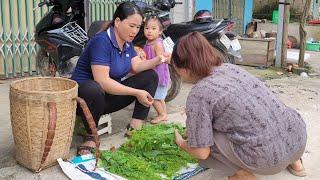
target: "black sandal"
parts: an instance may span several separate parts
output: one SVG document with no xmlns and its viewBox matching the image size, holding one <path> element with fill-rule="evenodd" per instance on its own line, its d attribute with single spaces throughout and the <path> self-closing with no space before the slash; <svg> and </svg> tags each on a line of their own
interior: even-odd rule
<svg viewBox="0 0 320 180">
<path fill-rule="evenodd" d="M 126 127 L 126 133 L 125 131 L 124 137 L 130 138 L 133 134 L 133 132 L 136 130 L 131 126 L 130 122 Z"/>
<path fill-rule="evenodd" d="M 84 154 L 80 154 L 80 151 L 86 150 L 92 153 L 93 153 L 96 147 L 93 147 L 85 145 L 81 145 L 77 147 L 77 156 L 86 155 Z M 86 142 L 90 141 L 95 143 L 95 137 L 92 135 L 89 135 L 85 136 L 85 142 Z"/>
</svg>

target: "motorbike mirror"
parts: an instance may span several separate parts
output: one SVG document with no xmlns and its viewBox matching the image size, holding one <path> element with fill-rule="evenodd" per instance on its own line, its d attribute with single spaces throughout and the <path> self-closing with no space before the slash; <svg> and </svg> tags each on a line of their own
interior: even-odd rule
<svg viewBox="0 0 320 180">
<path fill-rule="evenodd" d="M 46 5 L 48 1 L 42 1 L 44 2 L 40 2 L 38 5 L 38 7 L 41 7 L 45 5 L 45 3 Z"/>
<path fill-rule="evenodd" d="M 147 3 L 142 1 L 135 0 L 131 2 L 135 3 L 134 4 L 140 8 L 140 10 L 144 12 L 148 7 L 148 4 Z"/>
<path fill-rule="evenodd" d="M 181 2 L 177 2 L 174 0 L 156 0 L 153 4 L 156 8 L 161 10 L 162 11 L 170 11 L 170 9 L 174 8 L 176 4 L 184 4 Z"/>
<path fill-rule="evenodd" d="M 34 11 L 39 8 L 40 8 L 48 3 L 48 0 L 45 0 L 45 1 L 38 3 L 38 5 L 37 6 L 33 8 L 33 12 Z"/>
<path fill-rule="evenodd" d="M 45 0 L 39 3 L 38 4 L 37 6 L 32 9 L 35 10 L 39 8 L 40 8 L 45 5 L 49 6 L 52 5 L 53 1 L 52 3 L 52 0 Z"/>
<path fill-rule="evenodd" d="M 174 8 L 176 4 L 183 4 L 183 2 L 177 2 L 173 1 L 171 4 L 171 8 Z"/>
</svg>

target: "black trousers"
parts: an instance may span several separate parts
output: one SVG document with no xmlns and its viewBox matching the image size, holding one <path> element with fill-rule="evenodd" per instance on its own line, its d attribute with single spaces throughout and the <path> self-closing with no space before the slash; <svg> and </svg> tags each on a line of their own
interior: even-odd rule
<svg viewBox="0 0 320 180">
<path fill-rule="evenodd" d="M 127 95 L 114 95 L 106 93 L 102 88 L 97 82 L 93 80 L 89 80 L 79 85 L 78 96 L 85 100 L 90 110 L 95 121 L 96 125 L 98 125 L 99 120 L 102 115 L 110 113 L 115 112 L 124 108 L 129 105 L 135 100 L 135 104 L 134 111 L 132 117 L 133 118 L 144 120 L 147 118 L 150 108 L 143 105 L 138 101 L 137 102 L 136 97 Z M 153 70 L 147 70 L 130 77 L 121 82 L 123 85 L 134 88 L 138 89 L 145 90 L 152 96 L 154 96 L 157 88 L 158 82 L 158 77 L 157 73 Z M 85 118 L 81 108 L 78 103 L 77 109 L 77 113 L 81 118 L 88 134 L 91 134 L 91 130 Z"/>
</svg>

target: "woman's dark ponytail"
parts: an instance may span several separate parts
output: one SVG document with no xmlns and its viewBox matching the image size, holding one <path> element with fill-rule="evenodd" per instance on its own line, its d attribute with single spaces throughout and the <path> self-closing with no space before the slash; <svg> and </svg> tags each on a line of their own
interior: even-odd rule
<svg viewBox="0 0 320 180">
<path fill-rule="evenodd" d="M 107 21 L 104 23 L 102 25 L 98 33 L 101 32 L 105 31 L 109 28 L 114 26 L 114 21 L 113 20 L 111 21 Z"/>
</svg>

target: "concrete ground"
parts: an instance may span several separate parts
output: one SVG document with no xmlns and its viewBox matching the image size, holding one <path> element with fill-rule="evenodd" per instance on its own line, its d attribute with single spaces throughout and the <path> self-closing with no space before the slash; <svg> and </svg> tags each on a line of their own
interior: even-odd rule
<svg viewBox="0 0 320 180">
<path fill-rule="evenodd" d="M 263 176 L 257 175 L 260 180 L 286 180 L 305 179 L 316 180 L 320 179 L 320 167 L 318 163 L 320 160 L 320 145 L 319 141 L 320 137 L 320 125 L 319 121 L 320 115 L 320 53 L 308 52 L 312 55 L 307 61 L 311 64 L 315 72 L 312 76 L 305 78 L 295 75 L 286 74 L 278 75 L 277 70 L 271 69 L 261 69 L 245 67 L 248 71 L 254 74 L 263 80 L 284 103 L 298 111 L 305 120 L 308 130 L 308 143 L 303 158 L 305 167 L 308 172 L 308 176 L 304 178 L 298 178 L 291 175 L 285 170 L 278 174 L 270 176 Z M 10 121 L 9 100 L 8 96 L 10 80 L 5 81 L 0 81 L 0 179 L 62 179 L 67 179 L 59 167 L 55 166 L 44 170 L 37 174 L 35 174 L 17 164 L 14 158 L 14 145 Z M 129 122 L 132 111 L 132 105 L 122 110 L 112 114 L 113 131 L 112 135 L 104 135 L 100 136 L 101 145 L 101 149 L 107 149 L 113 146 L 119 146 L 125 140 L 123 136 L 125 125 Z M 184 111 L 185 104 L 187 95 L 193 85 L 184 83 L 180 93 L 177 98 L 167 104 L 169 115 L 169 122 L 184 122 L 186 117 Z M 192 178 L 192 180 L 221 180 L 227 175 L 215 170 L 208 170 Z M 75 147 L 81 143 L 81 138 L 78 136 L 74 136 L 70 156 L 75 155 Z M 153 109 L 150 114 L 150 118 L 156 115 Z"/>
</svg>

